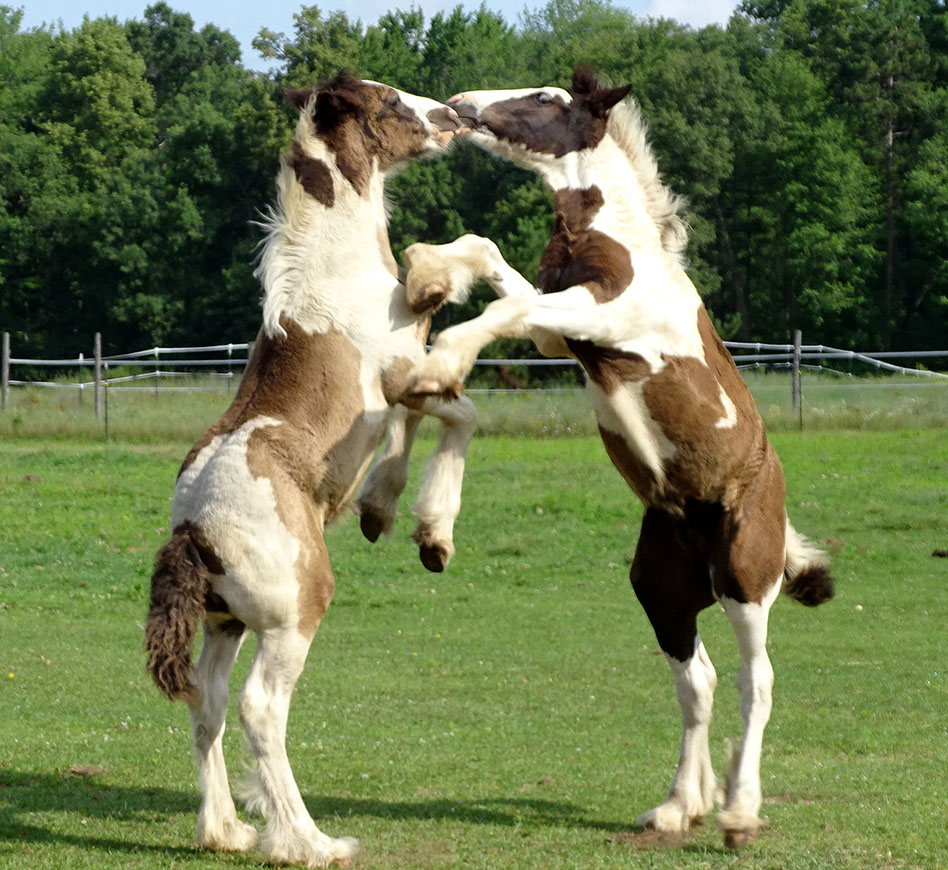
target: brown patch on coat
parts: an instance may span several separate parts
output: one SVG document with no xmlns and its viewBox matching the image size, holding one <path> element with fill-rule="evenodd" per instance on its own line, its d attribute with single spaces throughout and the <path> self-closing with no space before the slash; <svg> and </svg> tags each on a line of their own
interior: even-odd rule
<svg viewBox="0 0 948 870">
<path fill-rule="evenodd" d="M 632 282 L 634 271 L 628 249 L 606 234 L 589 228 L 594 217 L 603 204 L 602 192 L 597 186 L 582 190 L 562 189 L 553 193 L 556 223 L 550 240 L 541 258 L 537 284 L 544 293 L 555 292 L 579 285 L 585 285 L 598 303 L 608 302 L 621 294 Z"/>
<path fill-rule="evenodd" d="M 296 566 L 296 571 L 299 588 L 297 603 L 299 616 L 298 629 L 305 637 L 313 638 L 331 602 L 334 593 L 335 583 L 323 535 L 321 531 L 302 543 L 301 551 Z"/>
<path fill-rule="evenodd" d="M 324 161 L 306 155 L 298 142 L 294 141 L 289 158 L 289 163 L 293 170 L 297 180 L 308 194 L 327 207 L 332 207 L 335 200 L 335 195 L 331 171 Z"/>
<path fill-rule="evenodd" d="M 247 415 L 249 419 L 261 415 L 282 419 L 282 425 L 262 427 L 253 431 L 247 446 L 247 464 L 252 476 L 270 481 L 280 520 L 301 545 L 296 565 L 300 632 L 312 637 L 330 603 L 334 589 L 334 581 L 323 536 L 323 527 L 344 509 L 384 434 L 384 424 L 366 422 L 362 393 L 358 387 L 361 356 L 351 341 L 340 333 L 308 334 L 292 320 L 281 318 L 287 338 L 261 337 L 261 371 Z"/>
<path fill-rule="evenodd" d="M 261 330 L 237 394 L 229 408 L 196 443 L 182 465 L 182 472 L 216 435 L 225 435 L 260 415 L 282 420 L 281 425 L 256 428 L 247 443 L 247 462 L 251 475 L 268 479 L 272 485 L 280 519 L 302 546 L 297 568 L 300 585 L 300 631 L 314 631 L 331 599 L 334 583 L 322 537 L 323 526 L 342 511 L 384 434 L 384 425 L 365 422 L 362 393 L 358 387 L 361 356 L 350 340 L 338 332 L 310 335 L 293 320 L 284 317 L 280 318 L 287 337 L 271 337 Z"/>
<path fill-rule="evenodd" d="M 652 366 L 640 355 L 597 345 L 590 341 L 568 339 L 567 344 L 570 350 L 583 367 L 588 377 L 608 395 L 613 396 L 624 384 L 637 382 L 652 376 Z"/>
<path fill-rule="evenodd" d="M 648 363 L 637 354 L 597 346 L 591 342 L 569 341 L 569 347 L 593 381 L 610 397 L 627 384 L 640 383 L 647 413 L 675 448 L 675 455 L 664 464 L 665 481 L 656 481 L 651 470 L 643 465 L 631 447 L 621 447 L 622 436 L 611 434 L 602 438 L 614 463 L 644 503 L 683 510 L 686 499 L 734 504 L 755 478 L 764 462 L 768 441 L 751 395 L 731 358 L 715 332 L 703 306 L 699 305 L 696 321 L 707 364 L 691 357 L 664 356 L 665 366 L 655 374 Z M 717 424 L 728 417 L 728 411 L 721 399 L 721 388 L 734 405 L 735 425 L 720 428 Z"/>
<path fill-rule="evenodd" d="M 341 508 L 366 460 L 378 444 L 384 431 L 384 424 L 366 426 L 364 419 L 364 404 L 359 382 L 361 356 L 349 338 L 337 332 L 307 334 L 295 321 L 282 317 L 281 322 L 287 337 L 261 336 L 259 369 L 254 380 L 252 397 L 235 426 L 258 416 L 269 416 L 283 421 L 282 425 L 255 429 L 248 442 L 248 462 L 268 454 L 276 460 L 282 473 L 291 478 L 302 492 L 315 503 L 326 506 L 327 518 Z M 250 469 L 254 475 L 269 477 L 271 469 Z M 268 449 L 260 452 L 253 446 L 266 444 Z"/>
<path fill-rule="evenodd" d="M 784 571 L 785 483 L 779 460 L 768 440 L 750 393 L 713 327 L 703 306 L 699 306 L 696 323 L 707 363 L 691 357 L 664 356 L 665 366 L 656 374 L 640 356 L 586 342 L 570 342 L 570 347 L 592 380 L 610 397 L 629 384 L 640 383 L 647 413 L 674 446 L 675 454 L 663 462 L 664 479 L 658 479 L 622 435 L 600 428 L 603 443 L 616 468 L 647 507 L 648 528 L 643 527 L 633 580 L 641 597 L 651 598 L 647 578 L 655 572 L 665 585 L 667 576 L 686 577 L 701 590 L 696 600 L 707 607 L 707 567 L 711 566 L 716 595 L 758 604 Z M 690 621 L 680 637 L 661 609 L 665 589 L 646 607 L 664 650 L 677 657 L 690 655 Z M 728 414 L 720 396 L 722 388 L 734 406 L 735 425 L 718 427 Z M 683 588 L 672 597 L 688 600 Z"/>
<path fill-rule="evenodd" d="M 629 446 L 625 438 L 620 434 L 612 432 L 600 426 L 599 432 L 607 453 L 616 468 L 633 491 L 646 506 L 661 501 L 662 491 L 661 485 L 652 471 Z"/>
</svg>

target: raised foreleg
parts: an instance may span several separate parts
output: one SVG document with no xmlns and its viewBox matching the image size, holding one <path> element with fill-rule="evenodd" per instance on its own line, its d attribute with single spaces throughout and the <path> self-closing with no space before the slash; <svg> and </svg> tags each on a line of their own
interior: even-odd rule
<svg viewBox="0 0 948 870">
<path fill-rule="evenodd" d="M 368 540 L 374 542 L 383 534 L 389 535 L 393 527 L 398 501 L 407 481 L 409 458 L 416 432 L 423 415 L 420 410 L 412 410 L 398 404 L 392 411 L 389 423 L 387 443 L 366 479 L 358 498 L 361 530 Z"/>
<path fill-rule="evenodd" d="M 490 303 L 479 316 L 445 330 L 438 337 L 426 359 L 416 367 L 410 380 L 408 394 L 413 395 L 439 395 L 450 399 L 460 394 L 463 381 L 470 371 L 483 347 L 499 338 L 531 338 L 544 354 L 570 356 L 563 337 L 573 337 L 571 325 L 591 314 L 595 303 L 592 296 L 582 286 L 543 296 L 509 296 Z M 588 338 L 585 332 L 575 337 Z"/>
<path fill-rule="evenodd" d="M 539 291 L 505 261 L 495 243 L 482 237 L 467 234 L 448 244 L 438 245 L 418 243 L 408 247 L 403 254 L 407 271 L 406 286 L 408 300 L 413 309 L 422 307 L 426 299 L 437 298 L 441 301 L 463 302 L 476 280 L 486 280 L 500 297 L 513 296 L 537 296 Z"/>
<path fill-rule="evenodd" d="M 421 405 L 421 411 L 439 419 L 442 425 L 438 446 L 426 465 L 422 487 L 412 511 L 419 521 L 413 537 L 419 547 L 421 561 L 430 571 L 439 572 L 443 570 L 454 553 L 453 534 L 454 523 L 459 512 L 466 453 L 477 424 L 476 410 L 470 399 L 463 397 L 456 401 L 448 402 L 428 396 Z"/>
<path fill-rule="evenodd" d="M 421 562 L 432 572 L 442 572 L 454 554 L 453 528 L 460 506 L 466 450 L 476 428 L 477 416 L 473 403 L 465 397 L 458 401 L 449 403 L 437 398 L 425 397 L 413 401 L 411 409 L 400 405 L 393 409 L 386 446 L 369 475 L 358 499 L 363 534 L 371 541 L 391 532 L 399 498 L 406 484 L 411 449 L 420 420 L 425 414 L 437 418 L 441 424 L 441 433 L 436 450 L 428 460 L 421 489 L 413 510 L 419 521 L 412 538 L 418 543 Z"/>
</svg>

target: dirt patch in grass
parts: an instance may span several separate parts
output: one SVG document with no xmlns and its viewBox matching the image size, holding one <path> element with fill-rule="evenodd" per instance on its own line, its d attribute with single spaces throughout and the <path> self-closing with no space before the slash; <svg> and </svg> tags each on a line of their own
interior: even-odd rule
<svg viewBox="0 0 948 870">
<path fill-rule="evenodd" d="M 663 832 L 650 829 L 640 831 L 622 832 L 611 835 L 608 840 L 615 843 L 631 846 L 637 850 L 658 849 L 678 849 L 688 841 L 688 836 L 681 833 Z"/>
</svg>

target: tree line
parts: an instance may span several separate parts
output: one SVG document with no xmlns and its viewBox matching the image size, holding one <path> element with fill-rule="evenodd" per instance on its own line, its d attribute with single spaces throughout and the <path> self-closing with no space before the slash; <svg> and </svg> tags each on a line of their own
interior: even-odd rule
<svg viewBox="0 0 948 870">
<path fill-rule="evenodd" d="M 948 337 L 948 16 L 942 0 L 745 0 L 725 27 L 690 28 L 670 20 L 642 20 L 604 0 L 552 0 L 514 23 L 487 9 L 441 12 L 428 19 L 417 9 L 391 11 L 370 24 L 302 5 L 289 35 L 262 29 L 253 44 L 272 65 L 266 74 L 244 68 L 235 38 L 211 24 L 197 30 L 191 17 L 162 2 L 146 7 L 141 20 L 87 19 L 76 30 L 21 29 L 22 11 L 0 5 L 0 329 L 11 332 L 17 354 L 74 355 L 101 329 L 108 350 L 251 339 L 258 325 L 260 288 L 251 273 L 260 232 L 253 221 L 273 196 L 278 153 L 286 146 L 294 120 L 280 90 L 321 82 L 342 68 L 441 100 L 462 90 L 568 83 L 574 63 L 590 60 L 607 80 L 634 86 L 666 183 L 689 199 L 689 271 L 725 338 L 785 341 L 797 327 L 814 340 L 863 349 L 940 349 Z M 535 177 L 463 145 L 442 159 L 414 164 L 393 182 L 390 234 L 396 254 L 413 241 L 445 242 L 466 231 L 494 238 L 511 263 L 532 279 L 553 222 L 551 197 Z M 487 296 L 486 291 L 448 318 L 470 317 Z"/>
</svg>

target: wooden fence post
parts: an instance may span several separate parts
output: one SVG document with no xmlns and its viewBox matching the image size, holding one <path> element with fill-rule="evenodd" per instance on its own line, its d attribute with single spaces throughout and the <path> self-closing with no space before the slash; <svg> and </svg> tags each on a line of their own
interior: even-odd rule
<svg viewBox="0 0 948 870">
<path fill-rule="evenodd" d="M 7 403 L 10 399 L 10 333 L 6 331 L 3 335 L 3 361 L 0 365 L 0 369 L 2 369 L 2 379 L 3 384 L 0 388 L 0 409 L 6 408 Z"/>
<path fill-rule="evenodd" d="M 9 395 L 10 344 L 10 336 L 8 332 L 3 332 L 2 337 L 2 364 L 0 364 L 0 369 L 2 369 L 2 387 L 0 387 L 0 408 L 5 409 L 8 403 Z"/>
<path fill-rule="evenodd" d="M 802 334 L 801 330 L 794 330 L 794 341 L 792 371 L 792 408 L 793 412 L 798 414 L 800 419 L 800 427 L 802 430 L 802 408 L 801 377 L 801 356 Z"/>
<path fill-rule="evenodd" d="M 101 417 L 102 413 L 102 364 L 101 341 L 101 333 L 96 332 L 94 338 L 94 399 L 95 415 L 97 419 Z"/>
</svg>

